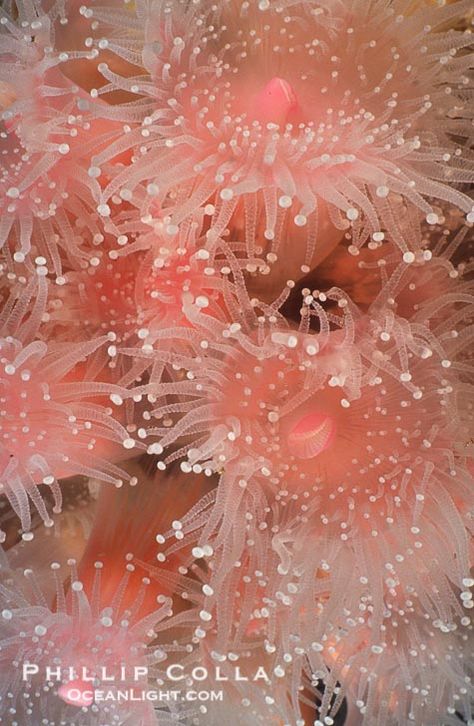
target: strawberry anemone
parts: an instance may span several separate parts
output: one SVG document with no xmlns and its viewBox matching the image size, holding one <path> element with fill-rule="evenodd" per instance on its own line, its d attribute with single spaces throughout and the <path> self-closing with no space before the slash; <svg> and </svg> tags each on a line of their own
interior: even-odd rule
<svg viewBox="0 0 474 726">
<path fill-rule="evenodd" d="M 126 450 L 134 446 L 135 442 L 113 411 L 110 399 L 124 391 L 106 380 L 98 381 L 94 355 L 107 341 L 106 336 L 75 344 L 45 342 L 40 338 L 41 321 L 44 314 L 47 295 L 47 283 L 44 275 L 36 275 L 19 295 L 12 294 L 3 311 L 0 344 L 0 359 L 2 370 L 0 381 L 1 433 L 0 454 L 2 489 L 20 518 L 24 529 L 29 529 L 31 522 L 29 500 L 33 502 L 46 524 L 52 524 L 38 486 L 46 484 L 54 495 L 55 509 L 60 508 L 61 494 L 57 479 L 77 474 L 94 477 L 115 484 L 127 479 L 126 473 L 108 460 L 124 458 Z"/>
<path fill-rule="evenodd" d="M 93 202 L 100 190 L 96 170 L 91 163 L 92 154 L 109 142 L 122 128 L 119 124 L 100 118 L 94 111 L 92 99 L 62 73 L 61 66 L 75 58 L 90 54 L 56 50 L 54 25 L 61 8 L 54 3 L 48 12 L 36 1 L 19 7 L 18 16 L 15 20 L 5 10 L 1 10 L 0 93 L 0 153 L 2 157 L 2 172 L 0 176 L 0 187 L 2 222 L 0 226 L 0 244 L 11 264 L 42 256 L 59 278 L 65 263 L 77 268 L 88 259 L 77 229 L 85 228 L 97 235 L 100 231 L 99 216 L 107 211 Z"/>
<path fill-rule="evenodd" d="M 201 205 L 212 205 L 209 238 L 218 238 L 227 229 L 245 228 L 239 243 L 251 250 L 256 228 L 262 229 L 265 251 L 277 256 L 286 234 L 298 240 L 290 256 L 306 267 L 325 256 L 339 242 L 341 231 L 352 225 L 356 239 L 388 230 L 403 252 L 419 244 L 415 234 L 404 237 L 399 220 L 407 207 L 414 207 L 433 224 L 438 218 L 432 199 L 447 201 L 472 217 L 472 199 L 452 185 L 472 181 L 472 157 L 462 145 L 469 138 L 470 34 L 443 28 L 469 12 L 469 3 L 462 1 L 449 6 L 416 8 L 404 0 L 388 6 L 381 0 L 364 4 L 331 2 L 324 8 L 305 3 L 225 3 L 218 7 L 204 0 L 189 6 L 186 2 L 137 3 L 135 11 L 140 23 L 133 23 L 129 9 L 129 30 L 123 39 L 123 17 L 107 7 L 90 9 L 98 51 L 106 38 L 108 49 L 138 66 L 136 76 L 112 71 L 106 62 L 98 66 L 107 82 L 96 92 L 103 97 L 120 89 L 136 97 L 134 102 L 109 106 L 107 117 L 127 119 L 131 132 L 98 154 L 94 163 L 100 168 L 119 150 L 132 149 L 136 161 L 102 186 L 101 203 L 106 205 L 113 194 L 143 186 L 169 210 L 172 224 L 178 224 Z M 331 220 L 334 231 L 320 235 L 319 222 Z"/>
<path fill-rule="evenodd" d="M 171 615 L 171 601 L 165 597 L 144 617 L 137 616 L 137 606 L 126 607 L 121 601 L 122 590 L 127 586 L 129 574 L 125 569 L 122 580 L 113 597 L 107 599 L 100 589 L 104 574 L 98 564 L 92 595 L 88 595 L 78 575 L 75 562 L 71 559 L 64 574 L 59 563 L 51 563 L 51 576 L 55 583 L 55 604 L 49 605 L 33 572 L 30 568 L 21 575 L 4 569 L 2 573 L 0 631 L 2 669 L 6 673 L 2 688 L 2 699 L 12 724 L 31 726 L 41 721 L 52 726 L 58 719 L 89 726 L 107 722 L 126 724 L 138 723 L 148 726 L 156 723 L 153 705 L 147 699 L 125 703 L 116 698 L 99 698 L 100 694 L 130 688 L 148 690 L 148 671 L 166 658 L 166 653 L 158 645 L 158 635 Z M 136 594 L 136 604 L 140 604 L 149 582 L 145 577 Z M 68 576 L 69 581 L 67 591 L 61 581 L 62 576 Z"/>
<path fill-rule="evenodd" d="M 193 328 L 174 327 L 160 332 L 159 345 L 141 354 L 156 363 L 171 360 L 165 351 L 167 339 L 181 339 L 186 346 L 174 359 L 172 380 L 154 381 L 135 390 L 152 404 L 146 413 L 145 434 L 154 441 L 149 448 L 162 457 L 158 465 L 162 469 L 180 457 L 183 472 L 221 473 L 213 509 L 201 525 L 200 544 L 211 542 L 215 549 L 226 544 L 216 570 L 217 582 L 226 576 L 230 561 L 238 560 L 246 547 L 246 524 L 250 519 L 263 524 L 258 551 L 265 562 L 265 521 L 284 506 L 296 511 L 295 520 L 315 526 L 315 541 L 327 543 L 355 566 L 358 553 L 367 549 L 360 562 L 379 561 L 395 548 L 399 531 L 403 540 L 432 552 L 440 574 L 440 588 L 453 592 L 469 574 L 472 554 L 468 543 L 472 529 L 469 488 L 470 475 L 463 445 L 472 430 L 471 384 L 466 378 L 466 359 L 471 341 L 472 297 L 466 289 L 452 293 L 449 286 L 437 303 L 420 309 L 409 319 L 397 315 L 391 294 L 398 285 L 411 285 L 411 263 L 404 262 L 404 272 L 396 268 L 385 299 L 381 294 L 362 315 L 336 287 L 326 293 L 343 314 L 327 313 L 312 295 L 307 295 L 300 330 L 285 328 L 276 308 L 245 302 L 242 293 L 240 314 L 230 322 L 214 319 L 190 302 L 183 308 Z M 420 563 L 420 590 L 428 603 L 433 570 Z M 443 521 L 444 560 L 440 561 L 434 523 Z M 439 614 L 449 610 L 450 595 L 434 602 Z M 287 566 L 286 547 L 279 547 L 277 538 L 274 543 L 282 557 L 282 572 Z M 373 573 L 374 590 L 379 587 L 378 564 Z M 377 589 L 377 614 L 382 610 L 381 590 Z M 320 332 L 309 332 L 310 321 L 316 321 Z M 424 260 L 428 269 L 439 269 L 431 260 Z"/>
</svg>

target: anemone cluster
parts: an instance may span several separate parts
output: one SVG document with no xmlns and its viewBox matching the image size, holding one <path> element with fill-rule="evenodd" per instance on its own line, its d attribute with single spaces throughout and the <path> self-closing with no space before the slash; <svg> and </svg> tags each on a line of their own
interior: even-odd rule
<svg viewBox="0 0 474 726">
<path fill-rule="evenodd" d="M 473 386 L 474 296 L 472 274 L 474 152 L 472 4 L 467 0 L 107 0 L 4 0 L 0 15 L 0 723 L 10 726 L 163 726 L 181 723 L 191 726 L 457 726 L 474 723 L 474 491 Z"/>
</svg>

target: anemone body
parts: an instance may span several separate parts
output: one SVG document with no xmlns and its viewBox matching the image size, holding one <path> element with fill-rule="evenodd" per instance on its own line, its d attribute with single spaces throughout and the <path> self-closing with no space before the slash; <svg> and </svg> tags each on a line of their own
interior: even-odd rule
<svg viewBox="0 0 474 726">
<path fill-rule="evenodd" d="M 132 470 L 138 483 L 121 487 L 119 491 L 105 485 L 100 491 L 97 504 L 98 510 L 97 516 L 78 567 L 78 572 L 86 592 L 91 596 L 96 575 L 96 562 L 100 560 L 107 576 L 102 578 L 101 588 L 104 598 L 111 598 L 121 584 L 125 567 L 129 568 L 127 587 L 122 589 L 122 607 L 135 607 L 137 615 L 144 616 L 154 609 L 156 602 L 165 596 L 173 599 L 173 611 L 177 612 L 185 606 L 184 601 L 179 599 L 180 576 L 178 568 L 193 559 L 191 555 L 192 541 L 185 541 L 180 531 L 179 520 L 216 484 L 211 480 L 193 475 L 187 476 L 178 471 L 154 472 L 148 475 L 137 465 Z M 136 595 L 144 575 L 148 575 L 155 570 L 159 572 L 147 588 L 139 607 L 136 602 Z M 169 552 L 166 556 L 157 558 L 158 543 L 167 542 Z M 173 496 L 178 489 L 181 497 Z"/>
</svg>

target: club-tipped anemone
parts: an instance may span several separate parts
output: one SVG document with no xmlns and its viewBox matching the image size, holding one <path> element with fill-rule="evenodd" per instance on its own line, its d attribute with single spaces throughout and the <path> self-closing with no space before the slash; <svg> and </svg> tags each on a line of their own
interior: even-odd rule
<svg viewBox="0 0 474 726">
<path fill-rule="evenodd" d="M 191 609 L 173 619 L 173 632 L 178 635 L 178 641 L 186 652 L 186 660 L 180 659 L 179 654 L 168 653 L 168 662 L 177 663 L 176 671 L 187 677 L 180 681 L 183 694 L 198 687 L 201 676 L 205 673 L 206 689 L 221 690 L 224 683 L 224 698 L 209 699 L 205 705 L 187 713 L 195 724 L 217 726 L 224 721 L 234 726 L 249 726 L 253 724 L 279 724 L 299 721 L 300 710 L 298 705 L 300 688 L 291 686 L 286 676 L 290 676 L 293 668 L 289 659 L 283 669 L 277 652 L 265 638 L 240 626 L 239 615 L 241 605 L 246 611 L 257 605 L 250 599 L 255 592 L 251 586 L 246 585 L 252 578 L 251 563 L 243 563 L 242 571 L 232 567 L 232 581 L 239 583 L 242 599 L 230 590 L 221 597 L 210 583 L 213 560 L 208 547 L 183 577 L 181 582 Z M 222 638 L 223 632 L 228 626 L 229 632 Z M 314 706 L 306 713 L 314 715 Z"/>
<path fill-rule="evenodd" d="M 474 723 L 472 618 L 474 608 L 472 355 L 474 304 L 471 228 L 474 224 L 472 130 L 472 12 L 469 0 L 324 0 L 93 0 L 5 0 L 0 15 L 0 521 L 0 721 L 16 726 L 127 726 L 312 724 L 346 726 L 453 726 Z M 171 684 L 170 665 L 185 677 Z"/>
<path fill-rule="evenodd" d="M 153 396 L 155 420 L 166 414 L 184 412 L 174 417 L 174 424 L 150 429 L 150 435 L 160 437 L 161 447 L 189 440 L 188 462 L 191 466 L 199 462 L 216 470 L 226 469 L 231 461 L 249 457 L 255 462 L 256 469 L 265 470 L 268 477 L 288 478 L 283 472 L 285 467 L 291 468 L 294 456 L 308 463 L 296 465 L 295 479 L 320 474 L 326 479 L 346 477 L 355 465 L 359 478 L 367 464 L 381 475 L 379 456 L 386 462 L 382 466 L 390 468 L 398 457 L 417 456 L 418 448 L 422 453 L 449 425 L 449 411 L 458 407 L 458 395 L 454 387 L 442 388 L 460 366 L 449 359 L 468 345 L 471 297 L 462 293 L 456 298 L 467 323 L 456 333 L 454 345 L 450 332 L 438 339 L 428 325 L 396 316 L 389 305 L 382 307 L 378 298 L 365 317 L 353 309 L 342 292 L 335 289 L 326 296 L 336 301 L 344 312 L 343 319 L 327 315 L 312 295 L 306 296 L 307 312 L 304 319 L 317 318 L 320 332 L 315 334 L 282 328 L 275 308 L 270 307 L 260 316 L 248 303 L 233 322 L 215 321 L 191 303 L 185 309 L 194 330 L 171 328 L 160 335 L 160 346 L 167 336 L 181 336 L 191 345 L 195 355 L 176 356 L 177 367 L 186 372 L 186 378 L 147 389 Z M 438 381 L 437 395 L 428 394 L 427 384 Z M 190 402 L 173 404 L 173 397 L 185 394 Z M 160 350 L 147 353 L 154 360 L 160 360 Z M 334 455 L 334 447 L 338 440 L 341 446 L 341 456 Z M 212 433 L 204 438 L 207 425 Z M 420 428 L 426 433 L 420 438 Z"/>
<path fill-rule="evenodd" d="M 30 529 L 30 499 L 48 526 L 52 524 L 38 485 L 49 486 L 54 496 L 56 510 L 61 506 L 61 494 L 57 479 L 77 474 L 95 477 L 116 484 L 127 478 L 127 474 L 107 459 L 122 459 L 126 450 L 135 443 L 123 425 L 114 416 L 109 397 L 120 394 L 123 390 L 106 381 L 97 381 L 92 362 L 95 351 L 107 343 L 107 336 L 71 345 L 47 343 L 39 338 L 42 318 L 45 312 L 47 284 L 43 275 L 34 276 L 18 297 L 13 293 L 3 312 L 0 357 L 2 372 L 0 379 L 1 429 L 0 461 L 2 476 L 2 489 L 20 518 L 24 529 Z"/>
<path fill-rule="evenodd" d="M 119 130 L 117 124 L 100 118 L 91 111 L 91 99 L 63 75 L 61 65 L 86 53 L 58 52 L 55 42 L 55 27 L 63 9 L 60 3 L 53 3 L 47 12 L 38 0 L 15 8 L 11 17 L 5 10 L 1 10 L 0 51 L 0 151 L 2 159 L 2 171 L 0 175 L 0 188 L 2 223 L 0 227 L 0 247 L 5 247 L 7 256 L 17 262 L 30 261 L 36 256 L 44 257 L 51 269 L 60 277 L 65 261 L 77 267 L 88 258 L 76 229 L 77 222 L 99 234 L 100 227 L 93 195 L 97 196 L 100 189 L 90 157 Z"/>
<path fill-rule="evenodd" d="M 106 63 L 98 65 L 107 83 L 97 91 L 106 99 L 109 92 L 121 89 L 137 97 L 132 105 L 109 107 L 108 116 L 129 120 L 132 129 L 120 147 L 134 148 L 135 164 L 121 170 L 102 188 L 102 204 L 123 188 L 151 187 L 168 208 L 174 225 L 209 201 L 215 206 L 208 235 L 218 237 L 230 225 L 241 202 L 245 209 L 248 238 L 239 242 L 251 244 L 252 228 L 262 220 L 268 251 L 279 253 L 281 224 L 290 215 L 294 237 L 303 226 L 300 249 L 292 248 L 292 257 L 307 265 L 330 244 L 318 232 L 318 219 L 330 218 L 340 230 L 354 224 L 357 237 L 388 230 L 404 251 L 419 245 L 415 235 L 403 236 L 400 220 L 407 205 L 415 207 L 433 223 L 438 217 L 431 200 L 445 200 L 471 216 L 473 204 L 467 195 L 452 185 L 472 180 L 472 160 L 460 143 L 469 136 L 469 34 L 444 28 L 469 12 L 469 3 L 462 0 L 446 7 L 416 7 L 403 0 L 389 6 L 380 0 L 362 4 L 355 1 L 347 3 L 332 2 L 323 8 L 313 3 L 223 3 L 218 7 L 209 3 L 136 3 L 140 29 L 130 12 L 129 34 L 123 41 L 124 18 L 105 8 L 90 9 L 98 40 L 108 38 L 107 49 L 138 65 L 136 77 L 111 71 Z M 95 158 L 99 168 L 110 160 L 107 148 Z M 160 163 L 154 160 L 160 148 Z"/>
<path fill-rule="evenodd" d="M 186 303 L 184 310 L 192 329 L 170 328 L 161 332 L 159 339 L 160 349 L 168 337 L 181 337 L 191 346 L 176 358 L 177 368 L 186 371 L 185 379 L 145 386 L 137 391 L 151 394 L 154 405 L 153 416 L 159 422 L 163 415 L 176 413 L 174 426 L 148 428 L 149 436 L 159 437 L 160 448 L 192 438 L 187 456 L 190 466 L 198 464 L 218 471 L 230 462 L 245 458 L 255 461 L 255 469 L 272 470 L 274 461 L 292 457 L 286 442 L 290 443 L 293 429 L 299 425 L 294 410 L 304 406 L 307 415 L 308 401 L 330 377 L 340 375 L 349 388 L 357 389 L 357 375 L 352 379 L 351 355 L 357 356 L 357 351 L 340 331 L 313 335 L 284 326 L 276 308 L 268 307 L 260 316 L 243 297 L 239 300 L 244 307 L 233 309 L 237 316 L 234 322 L 218 320 L 203 312 L 198 301 Z M 152 361 L 170 357 L 156 348 L 145 353 Z M 279 440 L 278 431 L 289 419 L 285 440 Z M 171 398 L 185 394 L 188 400 L 174 403 Z M 328 319 L 321 308 L 322 325 L 328 325 Z"/>
<path fill-rule="evenodd" d="M 178 324 L 186 325 L 186 318 L 182 310 L 185 298 L 195 300 L 210 313 L 219 314 L 219 303 L 225 285 L 217 274 L 216 265 L 224 266 L 224 262 L 215 262 L 214 257 L 204 246 L 197 246 L 197 231 L 200 225 L 183 225 L 175 235 L 144 231 L 130 239 L 125 235 L 118 235 L 119 247 L 115 246 L 108 235 L 96 254 L 94 264 L 83 270 L 76 270 L 66 273 L 62 284 L 50 297 L 48 334 L 55 336 L 57 340 L 85 340 L 98 335 L 107 335 L 112 343 L 107 352 L 115 361 L 109 361 L 109 366 L 116 367 L 118 358 L 123 365 L 124 359 L 119 355 L 124 344 L 129 347 L 156 337 L 161 329 Z"/>
<path fill-rule="evenodd" d="M 22 574 L 3 570 L 0 591 L 1 610 L 0 621 L 0 659 L 4 676 L 2 686 L 2 707 L 9 716 L 9 723 L 19 726 L 34 726 L 40 722 L 52 726 L 60 721 L 91 726 L 106 723 L 151 725 L 156 723 L 153 706 L 147 699 L 124 702 L 117 698 L 102 699 L 99 694 L 134 688 L 137 692 L 148 689 L 148 672 L 166 658 L 166 653 L 157 645 L 158 634 L 172 613 L 170 600 L 163 597 L 143 618 L 136 615 L 150 582 L 146 577 L 135 591 L 136 601 L 128 608 L 121 603 L 122 592 L 127 586 L 129 574 L 124 567 L 122 580 L 111 598 L 107 599 L 101 592 L 101 581 L 107 575 L 98 562 L 95 582 L 91 593 L 87 594 L 83 583 L 78 579 L 75 561 L 70 561 L 64 573 L 59 563 L 53 563 L 51 576 L 56 584 L 55 604 L 49 604 L 42 593 L 41 585 L 30 568 Z M 66 590 L 60 580 L 65 577 L 70 580 Z"/>
<path fill-rule="evenodd" d="M 292 551 L 300 551 L 301 560 L 293 561 L 293 574 L 304 564 L 311 539 L 319 560 L 331 562 L 333 575 L 326 584 L 330 598 L 327 617 L 343 608 L 356 612 L 356 599 L 347 580 L 352 569 L 355 574 L 354 588 L 358 578 L 369 585 L 372 611 L 372 635 L 383 620 L 384 607 L 402 594 L 419 600 L 424 613 L 446 620 L 463 612 L 457 597 L 472 568 L 471 474 L 467 444 L 473 424 L 470 385 L 466 377 L 472 315 L 472 297 L 463 290 L 453 297 L 451 291 L 408 321 L 397 317 L 377 301 L 369 312 L 375 326 L 363 345 L 363 358 L 374 366 L 362 383 L 359 396 L 347 401 L 337 416 L 331 448 L 306 461 L 307 471 L 279 473 L 280 492 L 294 512 L 294 518 L 274 541 L 284 571 L 288 569 Z M 309 523 L 312 534 L 305 544 L 298 540 L 296 521 Z M 292 481 L 308 496 L 302 509 L 298 503 L 291 504 Z M 340 587 L 343 581 L 348 597 L 344 603 Z M 450 306 L 451 316 L 439 315 Z M 345 571 L 345 581 L 337 576 Z M 401 280 L 397 269 L 394 280 Z"/>
<path fill-rule="evenodd" d="M 329 290 L 326 297 L 339 305 L 343 316 L 328 315 L 311 295 L 306 296 L 306 320 L 316 318 L 319 332 L 285 329 L 276 308 L 253 305 L 240 294 L 240 315 L 230 324 L 211 318 L 191 304 L 184 308 L 193 329 L 172 328 L 162 332 L 158 346 L 145 354 L 153 361 L 170 359 L 162 351 L 167 338 L 181 337 L 191 349 L 176 357 L 174 379 L 143 386 L 136 391 L 149 397 L 146 434 L 159 442 L 150 446 L 159 454 L 164 450 L 160 468 L 181 457 L 183 471 L 222 473 L 212 508 L 199 526 L 201 546 L 209 542 L 220 553 L 214 567 L 220 593 L 232 557 L 239 561 L 245 549 L 245 535 L 234 536 L 232 549 L 220 551 L 230 534 L 254 522 L 263 526 L 246 536 L 256 548 L 258 565 L 265 561 L 270 511 L 294 511 L 295 522 L 314 525 L 314 543 L 340 551 L 341 560 L 357 571 L 358 554 L 366 549 L 363 564 L 371 557 L 384 570 L 383 556 L 394 556 L 397 541 L 413 542 L 411 546 L 440 558 L 433 522 L 443 522 L 444 559 L 440 569 L 439 589 L 450 594 L 431 601 L 430 587 L 434 574 L 421 563 L 414 570 L 420 577 L 415 583 L 405 571 L 401 586 L 417 587 L 428 610 L 435 608 L 441 618 L 471 565 L 469 470 L 462 444 L 453 450 L 452 441 L 468 442 L 473 420 L 470 383 L 466 380 L 466 360 L 471 340 L 472 298 L 466 287 L 455 294 L 448 290 L 427 313 L 407 319 L 395 314 L 393 302 L 377 297 L 367 312 L 361 315 L 339 289 Z M 379 615 L 383 604 L 375 565 L 370 578 Z M 387 289 L 400 282 L 403 271 L 396 267 Z M 287 566 L 287 548 L 283 546 L 281 569 Z M 444 306 L 452 312 L 448 317 L 438 315 Z M 288 535 L 298 543 L 298 527 Z"/>
<path fill-rule="evenodd" d="M 170 367 L 171 380 L 151 382 L 133 390 L 135 401 L 140 396 L 147 397 L 143 428 L 150 451 L 159 455 L 158 468 L 164 469 L 179 458 L 183 472 L 223 473 L 217 491 L 213 496 L 215 507 L 207 516 L 201 542 L 219 530 L 221 542 L 228 531 L 235 529 L 247 510 L 260 518 L 269 501 L 278 495 L 280 477 L 289 479 L 293 492 L 297 493 L 301 487 L 298 476 L 304 479 L 308 460 L 313 468 L 320 468 L 312 459 L 301 458 L 294 450 L 290 435 L 303 417 L 327 410 L 328 400 L 320 405 L 319 391 L 331 379 L 337 380 L 355 395 L 359 384 L 358 354 L 349 334 L 329 330 L 328 320 L 321 308 L 317 313 L 325 330 L 317 335 L 287 328 L 278 312 L 278 306 L 254 308 L 241 290 L 235 299 L 228 297 L 228 322 L 207 315 L 194 303 L 183 306 L 190 325 L 162 330 L 153 350 L 136 350 L 134 354 L 155 366 L 161 361 Z M 331 387 L 331 402 L 340 416 L 343 393 Z M 170 354 L 169 342 L 183 340 L 181 351 Z M 245 540 L 240 535 L 235 541 L 237 559 Z M 319 444 L 321 454 L 330 443 L 330 432 L 326 431 L 328 438 Z"/>
<path fill-rule="evenodd" d="M 152 233 L 139 243 L 148 244 L 147 253 L 137 277 L 136 290 L 137 305 L 146 310 L 150 324 L 152 339 L 159 330 L 176 324 L 187 325 L 187 320 L 183 310 L 186 301 L 191 300 L 210 314 L 219 316 L 222 305 L 221 301 L 225 284 L 218 273 L 225 263 L 215 261 L 215 249 L 211 254 L 205 246 L 198 246 L 196 229 L 193 224 L 190 231 L 172 236 L 162 236 Z M 188 225 L 182 225 L 185 231 Z M 198 231 L 200 226 L 196 224 Z"/>
</svg>

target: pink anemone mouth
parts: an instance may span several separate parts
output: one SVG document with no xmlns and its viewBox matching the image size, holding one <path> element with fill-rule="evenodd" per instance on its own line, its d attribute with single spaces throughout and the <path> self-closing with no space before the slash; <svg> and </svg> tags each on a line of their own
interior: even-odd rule
<svg viewBox="0 0 474 726">
<path fill-rule="evenodd" d="M 90 685 L 81 680 L 75 680 L 61 685 L 58 690 L 58 695 L 66 704 L 81 707 L 90 707 L 94 701 L 93 692 Z"/>
<path fill-rule="evenodd" d="M 298 100 L 295 92 L 289 82 L 276 76 L 267 83 L 259 94 L 255 98 L 255 112 L 259 119 L 264 122 L 279 124 L 284 124 L 298 111 Z"/>
<path fill-rule="evenodd" d="M 294 426 L 291 430 L 287 439 L 289 448 L 296 457 L 302 459 L 310 459 L 315 457 L 327 450 L 331 445 L 334 439 L 336 432 L 336 425 L 334 419 L 325 413 L 319 412 L 315 412 L 302 417 Z"/>
</svg>

